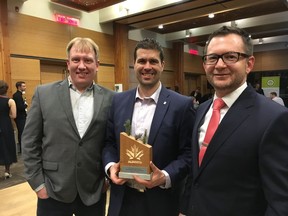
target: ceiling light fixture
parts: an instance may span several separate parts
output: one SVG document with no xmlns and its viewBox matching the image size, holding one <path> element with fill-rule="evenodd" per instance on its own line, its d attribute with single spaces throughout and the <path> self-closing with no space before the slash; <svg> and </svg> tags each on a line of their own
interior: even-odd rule
<svg viewBox="0 0 288 216">
<path fill-rule="evenodd" d="M 207 16 L 210 18 L 214 18 L 215 14 L 214 16 L 214 13 L 211 13 Z"/>
<path fill-rule="evenodd" d="M 259 44 L 263 44 L 264 41 L 262 37 L 261 39 L 260 37 L 258 45 Z"/>
<path fill-rule="evenodd" d="M 159 29 L 163 29 L 163 25 L 161 23 L 158 27 Z"/>
</svg>

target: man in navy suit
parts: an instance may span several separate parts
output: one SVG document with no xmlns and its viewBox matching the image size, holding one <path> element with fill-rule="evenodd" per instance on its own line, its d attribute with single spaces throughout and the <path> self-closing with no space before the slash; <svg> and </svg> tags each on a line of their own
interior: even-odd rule
<svg viewBox="0 0 288 216">
<path fill-rule="evenodd" d="M 192 136 L 192 156 L 193 160 L 191 177 L 187 181 L 187 186 L 185 192 L 186 198 L 181 210 L 182 215 L 195 216 L 288 216 L 288 135 L 287 131 L 288 125 L 288 109 L 275 103 L 256 92 L 252 87 L 247 85 L 246 80 L 254 65 L 253 47 L 252 40 L 247 32 L 238 28 L 224 26 L 210 36 L 204 50 L 203 63 L 207 78 L 215 90 L 214 98 L 200 105 L 197 110 L 195 123 Z M 220 124 L 209 143 L 200 166 L 198 155 L 203 142 L 212 111 L 211 104 L 217 98 L 222 98 L 226 105 L 220 112 Z"/>
<path fill-rule="evenodd" d="M 106 143 L 103 153 L 103 162 L 106 172 L 111 180 L 111 194 L 108 215 L 111 216 L 157 216 L 155 215 L 176 216 L 179 212 L 179 199 L 184 187 L 185 176 L 187 176 L 191 162 L 190 142 L 194 120 L 194 115 L 193 104 L 191 98 L 181 95 L 164 87 L 160 81 L 160 78 L 164 68 L 164 55 L 161 46 L 153 39 L 144 39 L 137 44 L 134 53 L 134 71 L 139 83 L 137 88 L 121 93 L 116 94 L 113 98 L 110 115 L 108 119 L 108 127 Z M 152 180 L 143 180 L 138 176 L 134 176 L 134 183 L 136 182 L 145 190 L 139 190 L 132 185 L 127 179 L 119 178 L 119 142 L 120 133 L 125 131 L 124 125 L 127 120 L 131 120 L 131 135 L 144 135 L 147 130 L 148 142 L 152 146 L 153 152 L 153 156 L 150 166 L 153 172 Z"/>
</svg>

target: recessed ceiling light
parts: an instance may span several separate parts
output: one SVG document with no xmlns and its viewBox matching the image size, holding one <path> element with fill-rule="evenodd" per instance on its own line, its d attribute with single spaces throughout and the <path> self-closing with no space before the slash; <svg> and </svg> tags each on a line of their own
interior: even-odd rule
<svg viewBox="0 0 288 216">
<path fill-rule="evenodd" d="M 163 29 L 163 25 L 161 23 L 158 27 L 159 29 Z"/>
<path fill-rule="evenodd" d="M 214 18 L 215 15 L 212 13 L 207 16 L 210 18 Z"/>
</svg>

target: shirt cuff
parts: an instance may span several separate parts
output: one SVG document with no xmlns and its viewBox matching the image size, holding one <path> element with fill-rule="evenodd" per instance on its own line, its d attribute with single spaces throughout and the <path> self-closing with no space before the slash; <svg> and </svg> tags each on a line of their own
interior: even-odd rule
<svg viewBox="0 0 288 216">
<path fill-rule="evenodd" d="M 45 184 L 44 183 L 39 186 L 34 190 L 36 193 L 45 187 Z"/>
<path fill-rule="evenodd" d="M 109 168 L 113 165 L 117 163 L 113 162 L 109 162 L 105 167 L 105 171 L 106 175 L 110 178 L 110 175 Z"/>
<path fill-rule="evenodd" d="M 160 186 L 160 188 L 165 189 L 171 188 L 171 180 L 169 175 L 165 170 L 161 170 L 164 174 L 165 175 L 165 179 L 166 179 L 165 185 Z"/>
</svg>

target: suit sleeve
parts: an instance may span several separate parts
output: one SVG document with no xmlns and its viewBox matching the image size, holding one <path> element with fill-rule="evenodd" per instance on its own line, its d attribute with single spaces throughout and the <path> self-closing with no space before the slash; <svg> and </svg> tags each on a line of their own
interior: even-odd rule
<svg viewBox="0 0 288 216">
<path fill-rule="evenodd" d="M 109 112 L 107 124 L 107 128 L 105 142 L 105 146 L 102 153 L 102 157 L 104 168 L 108 163 L 113 162 L 117 163 L 119 160 L 119 154 L 116 141 L 116 136 L 114 130 L 114 125 L 113 116 L 115 112 L 115 96 L 112 101 L 112 104 Z"/>
<path fill-rule="evenodd" d="M 288 215 L 288 186 L 287 182 L 288 176 L 288 135 L 287 131 L 288 125 L 288 111 L 280 113 L 277 118 L 273 120 L 263 135 L 262 141 L 260 145 L 259 158 L 260 173 L 263 184 L 263 188 L 264 192 L 268 205 L 265 216 Z"/>
<path fill-rule="evenodd" d="M 179 115 L 176 117 L 179 119 L 177 128 L 178 132 L 178 141 L 177 139 L 178 147 L 178 154 L 177 159 L 172 161 L 168 166 L 163 169 L 168 172 L 169 175 L 171 180 L 172 186 L 177 182 L 185 178 L 186 177 L 190 167 L 192 163 L 191 156 L 191 140 L 193 127 L 195 119 L 195 111 L 193 108 L 193 104 L 192 100 L 189 98 L 184 102 L 186 103 L 182 103 L 182 109 L 179 110 Z"/>
<path fill-rule="evenodd" d="M 38 88 L 37 88 L 33 97 L 31 107 L 28 114 L 25 127 L 23 133 L 22 137 L 23 153 L 23 157 L 25 168 L 25 176 L 28 181 L 30 185 L 34 190 L 39 186 L 44 183 L 44 178 L 42 170 L 42 160 L 41 156 L 42 150 L 42 142 L 43 134 L 42 130 L 43 126 L 43 118 L 41 114 L 41 110 L 40 103 Z"/>
</svg>

